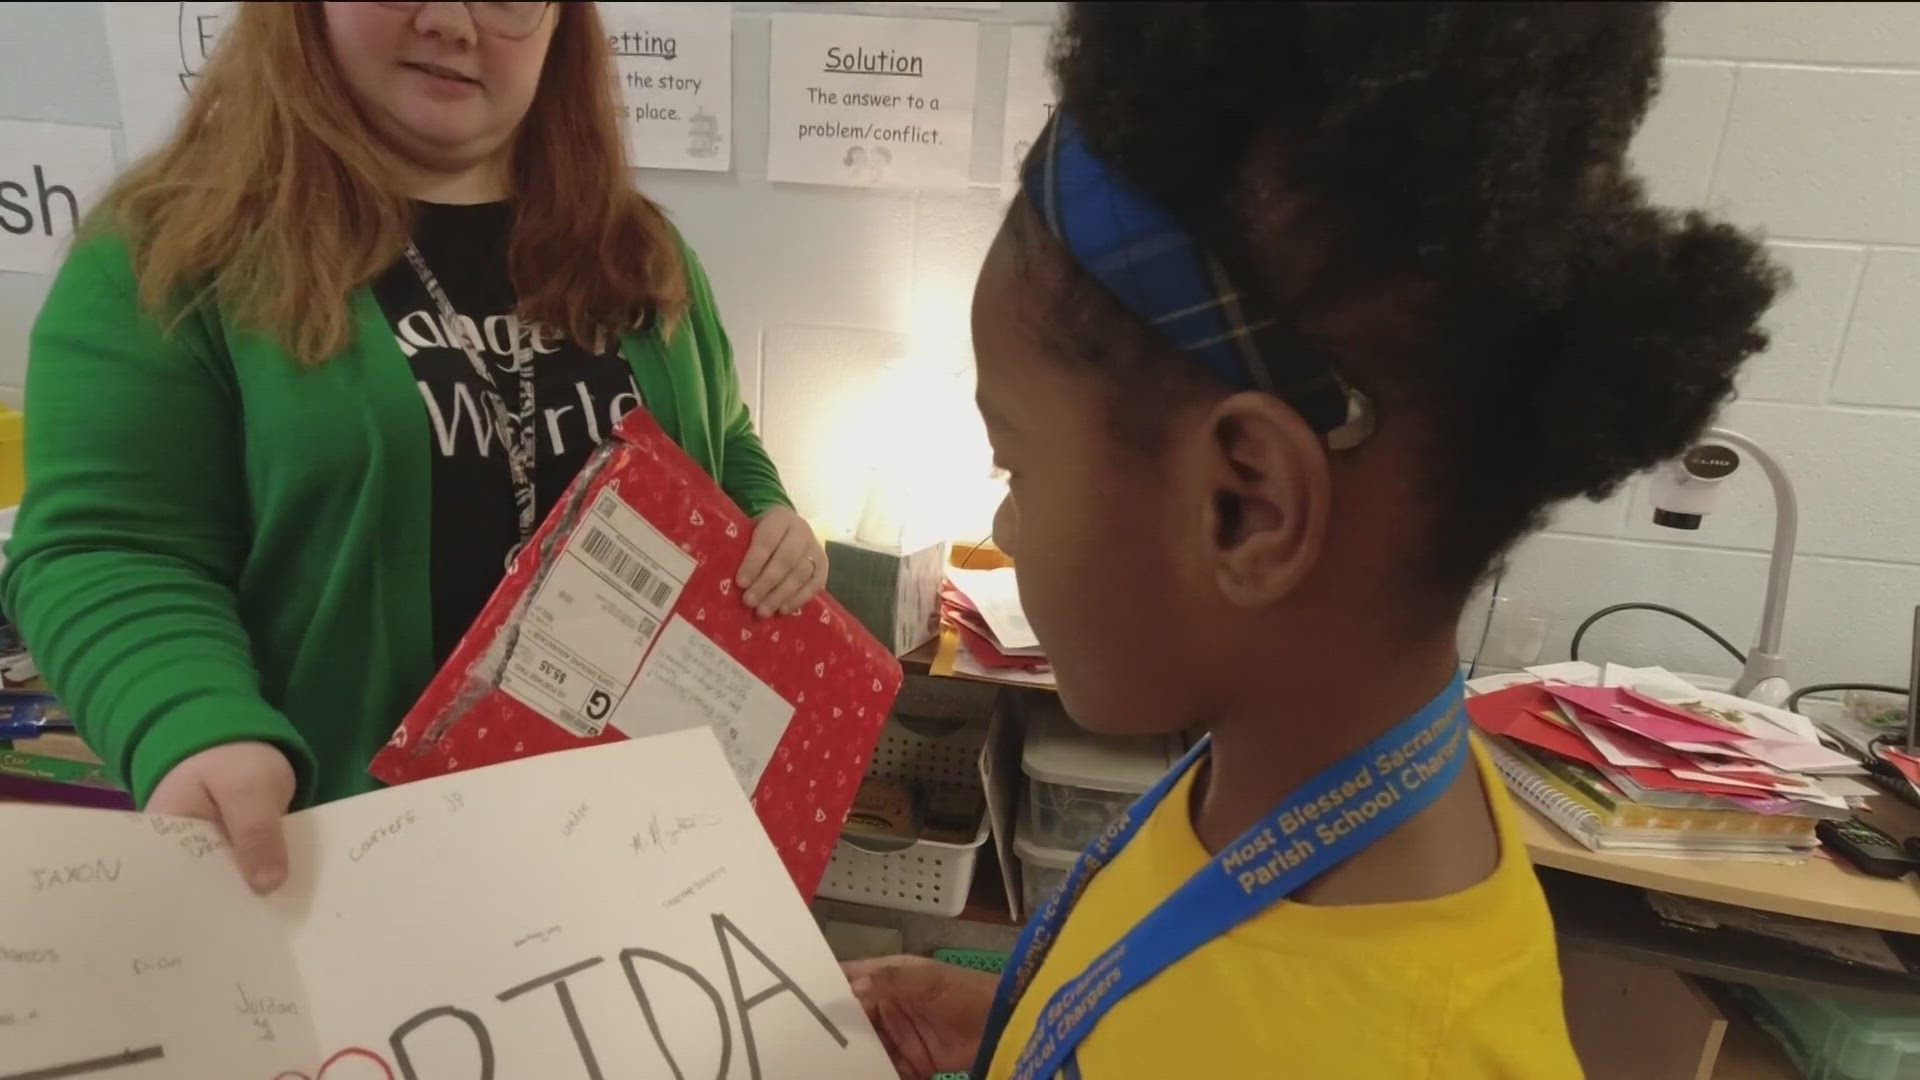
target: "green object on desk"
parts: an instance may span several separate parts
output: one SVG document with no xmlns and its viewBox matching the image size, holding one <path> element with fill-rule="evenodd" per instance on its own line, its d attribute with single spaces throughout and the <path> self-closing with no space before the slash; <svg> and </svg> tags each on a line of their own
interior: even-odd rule
<svg viewBox="0 0 1920 1080">
<path fill-rule="evenodd" d="M 1009 957 L 1005 954 L 982 950 L 942 949 L 934 951 L 931 958 L 941 962 L 969 969 L 998 974 L 1004 969 Z M 968 1080 L 967 1073 L 950 1073 L 935 1075 L 931 1080 Z"/>
</svg>

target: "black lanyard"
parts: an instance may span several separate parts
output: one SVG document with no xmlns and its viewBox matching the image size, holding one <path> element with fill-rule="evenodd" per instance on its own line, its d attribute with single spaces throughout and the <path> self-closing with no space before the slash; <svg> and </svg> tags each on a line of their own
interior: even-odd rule
<svg viewBox="0 0 1920 1080">
<path fill-rule="evenodd" d="M 508 566 L 533 535 L 538 525 L 535 480 L 536 437 L 535 416 L 536 409 L 532 350 L 522 338 L 518 324 L 512 328 L 511 352 L 519 395 L 516 409 L 509 409 L 489 364 L 466 332 L 466 322 L 459 316 L 415 245 L 409 241 L 404 253 L 424 288 L 437 307 L 447 335 L 458 342 L 485 385 L 482 396 L 486 399 L 504 448 L 515 495 L 518 517 L 518 539 L 505 558 Z"/>
</svg>

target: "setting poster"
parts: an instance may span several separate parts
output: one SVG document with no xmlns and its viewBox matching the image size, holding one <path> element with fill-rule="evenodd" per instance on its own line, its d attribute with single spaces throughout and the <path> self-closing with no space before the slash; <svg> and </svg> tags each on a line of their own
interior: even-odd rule
<svg viewBox="0 0 1920 1080">
<path fill-rule="evenodd" d="M 794 13 L 773 15 L 768 173 L 771 181 L 866 187 L 961 188 L 967 184 L 971 157 L 978 32 L 974 22 Z"/>
<path fill-rule="evenodd" d="M 639 167 L 726 172 L 731 166 L 732 130 L 732 24 L 730 4 L 692 5 L 618 2 L 599 5 L 617 68 L 616 80 L 622 107 L 622 127 L 630 163 Z"/>
</svg>

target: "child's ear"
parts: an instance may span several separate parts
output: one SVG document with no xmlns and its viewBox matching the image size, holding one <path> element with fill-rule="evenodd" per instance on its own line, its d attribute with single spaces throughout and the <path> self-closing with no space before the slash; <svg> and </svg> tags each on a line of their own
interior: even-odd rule
<svg viewBox="0 0 1920 1080">
<path fill-rule="evenodd" d="M 1207 470 L 1210 493 L 1202 512 L 1204 535 L 1217 587 L 1229 602 L 1249 609 L 1274 603 L 1293 591 L 1319 561 L 1329 517 L 1330 488 L 1327 457 L 1320 438 L 1303 419 L 1281 400 L 1265 393 L 1248 392 L 1221 401 L 1208 420 L 1209 441 Z"/>
</svg>

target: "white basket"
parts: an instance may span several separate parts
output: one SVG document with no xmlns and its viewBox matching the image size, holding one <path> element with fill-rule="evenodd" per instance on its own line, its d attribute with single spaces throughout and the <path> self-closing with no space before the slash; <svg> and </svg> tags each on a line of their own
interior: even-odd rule
<svg viewBox="0 0 1920 1080">
<path fill-rule="evenodd" d="M 876 745 L 868 775 L 926 784 L 942 781 L 964 785 L 982 802 L 981 820 L 973 839 L 963 844 L 924 839 L 901 851 L 883 855 L 866 852 L 843 841 L 836 846 L 817 894 L 825 898 L 903 911 L 953 917 L 964 911 L 971 890 L 977 858 L 990 833 L 977 762 L 987 734 L 984 725 L 970 724 L 948 737 L 933 740 L 916 734 L 890 720 Z"/>
</svg>

